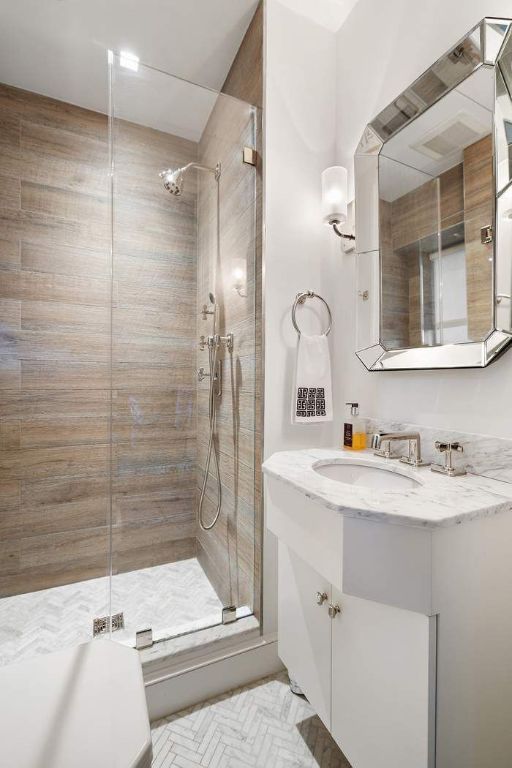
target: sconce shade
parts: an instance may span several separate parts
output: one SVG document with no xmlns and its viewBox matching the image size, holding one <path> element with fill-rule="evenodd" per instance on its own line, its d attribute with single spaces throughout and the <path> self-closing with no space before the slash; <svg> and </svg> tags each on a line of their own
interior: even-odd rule
<svg viewBox="0 0 512 768">
<path fill-rule="evenodd" d="M 247 280 L 247 266 L 245 258 L 235 257 L 232 260 L 231 275 L 232 287 L 240 296 L 244 297 L 247 295 L 245 291 Z"/>
<path fill-rule="evenodd" d="M 322 214 L 325 223 L 345 223 L 347 218 L 348 175 L 346 168 L 339 166 L 333 166 L 324 170 L 321 177 L 322 181 Z"/>
</svg>

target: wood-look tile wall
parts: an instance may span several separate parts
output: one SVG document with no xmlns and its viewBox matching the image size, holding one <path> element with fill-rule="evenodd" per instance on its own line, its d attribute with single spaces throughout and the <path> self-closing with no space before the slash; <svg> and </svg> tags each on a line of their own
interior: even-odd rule
<svg viewBox="0 0 512 768">
<path fill-rule="evenodd" d="M 195 553 L 194 497 L 196 448 L 195 435 L 194 335 L 196 282 L 195 194 L 192 190 L 179 213 L 161 187 L 155 172 L 175 162 L 180 165 L 197 156 L 197 144 L 144 128 L 119 122 L 116 135 L 117 158 L 114 264 L 110 257 L 109 188 L 107 178 L 107 126 L 105 116 L 10 87 L 0 85 L 0 597 L 104 575 L 108 567 L 111 469 L 112 475 L 115 570 L 128 570 L 189 556 Z"/>
<path fill-rule="evenodd" d="M 481 243 L 481 228 L 493 224 L 494 208 L 494 197 L 492 136 L 488 135 L 464 150 L 464 216 L 466 260 L 468 323 L 468 334 L 471 339 L 478 340 L 485 339 L 492 327 L 494 302 L 493 291 L 493 244 L 487 245 Z"/>
<path fill-rule="evenodd" d="M 182 198 L 172 197 L 164 188 L 157 174 L 167 167 L 180 167 L 197 159 L 198 143 L 131 123 L 116 120 L 114 132 L 114 217 L 112 351 L 113 380 L 112 425 L 113 457 L 112 475 L 113 569 L 118 572 L 170 562 L 195 555 L 196 393 L 196 293 L 197 269 L 196 192 L 193 176 L 189 177 Z"/>
<path fill-rule="evenodd" d="M 0 86 L 0 312 L 2 328 L 0 355 L 0 491 L 0 595 L 24 592 L 106 573 L 108 549 L 110 442 L 110 264 L 108 237 L 107 135 L 104 116 L 5 86 Z"/>
<path fill-rule="evenodd" d="M 382 325 L 383 340 L 391 348 L 422 345 L 422 330 L 418 243 L 421 239 L 464 221 L 465 237 L 468 332 L 469 339 L 477 341 L 485 338 L 492 325 L 493 300 L 492 295 L 492 245 L 481 245 L 480 228 L 493 222 L 492 138 L 487 136 L 464 150 L 463 162 L 390 203 L 382 200 L 379 207 L 380 215 L 383 308 Z M 423 312 L 428 327 L 430 313 L 433 324 L 434 297 L 428 295 L 430 285 L 424 283 Z"/>
<path fill-rule="evenodd" d="M 382 295 L 383 299 L 382 314 L 382 333 L 385 344 L 390 348 L 398 348 L 421 345 L 422 341 L 421 331 L 422 325 L 420 296 L 419 254 L 418 241 L 438 230 L 439 179 L 433 179 L 392 202 L 380 201 L 382 268 Z"/>
<path fill-rule="evenodd" d="M 261 549 L 261 481 L 262 419 L 261 386 L 262 375 L 261 338 L 261 110 L 248 105 L 260 106 L 262 101 L 262 5 L 257 10 L 228 76 L 223 90 L 241 101 L 220 96 L 201 139 L 199 149 L 200 160 L 208 165 L 223 164 L 220 185 L 220 248 L 216 265 L 212 259 L 216 251 L 216 199 L 211 180 L 201 179 L 198 192 L 198 257 L 199 261 L 198 306 L 206 303 L 209 290 L 214 290 L 221 310 L 219 330 L 222 334 L 234 332 L 234 350 L 232 355 L 222 354 L 223 393 L 218 410 L 218 440 L 223 503 L 221 516 L 214 529 L 207 532 L 197 529 L 199 559 L 224 604 L 249 605 L 258 616 L 260 607 Z M 203 479 L 208 433 L 208 384 L 205 380 L 198 388 L 198 484 Z M 208 522 L 215 511 L 216 485 L 210 472 L 204 511 Z M 243 146 L 257 147 L 259 160 L 256 168 L 242 163 Z M 238 293 L 233 286 L 233 269 L 241 265 L 246 272 L 245 284 Z M 210 326 L 200 319 L 198 323 L 198 334 L 204 334 Z M 198 365 L 206 365 L 206 353 L 198 352 Z"/>
<path fill-rule="evenodd" d="M 381 199 L 379 207 L 379 220 L 380 242 L 382 315 L 381 322 L 381 332 L 383 340 L 389 348 L 402 348 L 409 346 L 409 289 L 408 260 L 404 265 L 404 259 L 393 247 L 392 215 L 393 203 Z"/>
</svg>

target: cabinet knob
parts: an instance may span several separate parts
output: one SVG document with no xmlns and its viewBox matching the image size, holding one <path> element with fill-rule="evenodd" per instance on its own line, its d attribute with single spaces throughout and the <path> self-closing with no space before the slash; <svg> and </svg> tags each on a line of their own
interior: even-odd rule
<svg viewBox="0 0 512 768">
<path fill-rule="evenodd" d="M 333 619 L 340 613 L 341 613 L 341 609 L 339 605 L 335 604 L 329 604 L 328 609 L 328 613 L 330 618 Z"/>
<path fill-rule="evenodd" d="M 322 606 L 324 602 L 328 599 L 328 595 L 324 592 L 322 593 L 317 591 L 316 596 L 316 603 L 320 606 Z"/>
</svg>

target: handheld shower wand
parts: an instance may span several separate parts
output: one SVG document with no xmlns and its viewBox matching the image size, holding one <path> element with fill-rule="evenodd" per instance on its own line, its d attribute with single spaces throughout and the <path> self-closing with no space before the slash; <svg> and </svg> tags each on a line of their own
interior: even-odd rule
<svg viewBox="0 0 512 768">
<path fill-rule="evenodd" d="M 208 311 L 205 304 L 203 311 L 203 318 L 206 319 L 206 314 L 213 314 L 213 333 L 207 339 L 208 351 L 209 373 L 205 375 L 209 376 L 208 413 L 209 431 L 207 453 L 199 502 L 198 515 L 200 527 L 205 531 L 211 530 L 216 524 L 220 514 L 222 503 L 222 490 L 219 464 L 218 447 L 215 441 L 216 413 L 216 394 L 215 384 L 220 378 L 218 371 L 218 355 L 220 340 L 216 333 L 216 304 L 214 295 L 210 291 L 209 298 L 214 310 Z M 210 523 L 204 523 L 203 510 L 212 455 L 214 458 L 215 476 L 217 488 L 217 502 L 214 517 Z"/>
</svg>

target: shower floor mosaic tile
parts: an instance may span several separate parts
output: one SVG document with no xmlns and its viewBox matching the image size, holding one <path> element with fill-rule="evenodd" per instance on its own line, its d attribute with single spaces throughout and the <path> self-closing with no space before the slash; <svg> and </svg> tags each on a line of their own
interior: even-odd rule
<svg viewBox="0 0 512 768">
<path fill-rule="evenodd" d="M 280 768 L 350 768 L 349 764 L 305 698 L 291 693 L 285 673 L 235 690 L 151 724 L 154 756 L 153 768 Z"/>
<path fill-rule="evenodd" d="M 125 629 L 116 632 L 112 638 L 127 644 L 134 644 L 135 632 L 151 626 L 155 640 L 194 631 L 220 623 L 222 616 L 222 604 L 197 559 L 192 558 L 181 561 L 113 576 L 112 612 L 124 611 Z M 108 614 L 108 580 L 106 577 L 0 599 L 0 665 L 24 660 L 38 654 L 59 650 L 91 639 L 93 618 Z"/>
</svg>

